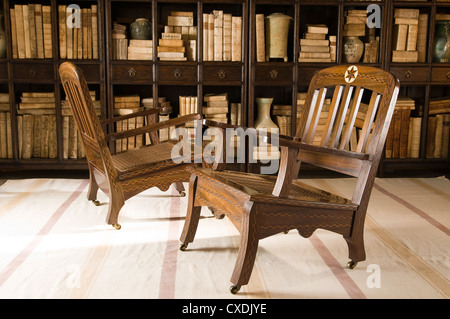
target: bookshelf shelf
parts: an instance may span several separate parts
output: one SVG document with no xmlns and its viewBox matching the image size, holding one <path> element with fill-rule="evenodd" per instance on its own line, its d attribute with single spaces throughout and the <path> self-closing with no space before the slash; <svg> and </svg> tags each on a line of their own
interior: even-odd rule
<svg viewBox="0 0 450 319">
<path fill-rule="evenodd" d="M 101 119 L 109 119 L 120 113 L 115 106 L 126 105 L 141 107 L 170 106 L 172 111 L 159 120 L 178 116 L 186 107 L 181 101 L 190 100 L 189 110 L 205 113 L 208 105 L 204 98 L 208 94 L 226 93 L 229 110 L 227 115 L 214 115 L 231 122 L 231 108 L 238 109 L 239 116 L 233 115 L 233 121 L 239 120 L 242 125 L 253 126 L 257 117 L 256 97 L 273 97 L 279 114 L 295 114 L 300 107 L 301 93 L 305 92 L 314 73 L 320 69 L 345 62 L 345 43 L 347 35 L 365 29 L 365 35 L 358 37 L 366 44 L 371 44 L 358 62 L 388 70 L 401 80 L 401 95 L 408 97 L 410 118 L 420 125 L 418 153 L 414 157 L 391 158 L 387 152 L 380 165 L 380 174 L 410 169 L 449 168 L 449 157 L 431 158 L 428 153 L 435 119 L 441 113 L 436 113 L 435 100 L 450 98 L 450 62 L 433 62 L 433 45 L 436 21 L 450 15 L 450 1 L 401 1 L 389 0 L 375 1 L 329 0 L 321 1 L 301 0 L 112 0 L 78 1 L 81 10 L 82 25 L 90 36 L 90 46 L 86 44 L 86 52 L 78 51 L 78 32 L 64 27 L 69 12 L 60 9 L 73 3 L 69 0 L 38 0 L 27 2 L 16 0 L 4 0 L 4 27 L 7 43 L 7 57 L 0 60 L 0 125 L 8 112 L 10 131 L 7 135 L 7 153 L 0 153 L 0 169 L 83 169 L 87 167 L 81 153 L 70 157 L 67 148 L 67 110 L 64 103 L 65 98 L 58 75 L 58 66 L 65 61 L 73 61 L 81 68 L 95 97 Z M 23 111 L 19 107 L 24 93 L 41 92 L 54 93 L 54 115 L 57 153 L 55 158 L 35 157 L 23 158 Z M 292 18 L 287 31 L 287 62 L 279 58 L 258 58 L 257 15 L 268 16 L 274 13 L 282 13 Z M 400 23 L 398 10 L 417 10 L 426 20 L 418 30 L 417 49 L 422 55 L 416 60 L 393 60 L 395 25 Z M 45 28 L 42 20 L 42 52 L 26 50 L 24 42 L 17 42 L 16 12 L 23 8 L 42 11 L 45 6 Z M 152 28 L 147 40 L 131 41 L 131 24 L 138 18 L 147 18 Z M 381 8 L 381 27 L 371 31 L 364 27 L 366 16 L 362 13 L 372 3 Z M 234 40 L 238 35 L 238 45 L 225 53 L 224 43 L 229 43 L 229 16 L 240 22 L 240 29 L 235 29 Z M 327 48 L 305 48 L 312 43 L 304 40 L 325 40 Z M 326 33 L 311 35 L 311 26 L 326 25 Z M 254 171 L 257 165 L 236 165 L 237 169 Z M 296 120 L 289 121 L 290 135 L 296 131 Z M 218 41 L 213 41 L 215 30 L 223 36 Z M 331 53 L 329 58 L 322 53 L 313 50 L 324 50 Z M 140 102 L 124 102 L 128 98 L 132 101 L 137 95 Z M 222 24 L 214 24 L 214 18 L 222 19 Z M 118 127 L 108 126 L 104 130 L 111 131 Z M 277 115 L 272 115 L 272 120 L 277 124 Z M 110 145 L 112 151 L 120 150 L 114 145 Z M 222 43 L 221 52 L 219 46 L 214 47 L 214 43 Z M 407 53 L 396 53 L 402 59 Z"/>
</svg>

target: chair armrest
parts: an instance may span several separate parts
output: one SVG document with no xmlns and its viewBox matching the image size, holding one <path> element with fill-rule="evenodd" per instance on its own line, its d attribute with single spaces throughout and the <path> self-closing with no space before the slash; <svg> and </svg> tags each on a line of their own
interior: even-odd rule
<svg viewBox="0 0 450 319">
<path fill-rule="evenodd" d="M 201 114 L 195 113 L 193 114 L 189 114 L 165 121 L 130 130 L 126 131 L 108 134 L 105 138 L 111 141 L 130 137 L 147 133 L 169 127 L 173 126 L 178 127 L 183 125 L 188 122 L 201 119 Z"/>
<path fill-rule="evenodd" d="M 136 112 L 129 114 L 120 116 L 116 116 L 110 119 L 104 120 L 101 121 L 101 124 L 109 124 L 124 120 L 141 116 L 146 116 L 166 111 L 168 110 L 168 107 L 163 107 L 161 108 L 155 108 L 149 109 L 142 111 Z"/>
<path fill-rule="evenodd" d="M 315 145 L 308 144 L 302 143 L 299 141 L 294 141 L 293 139 L 289 140 L 288 139 L 280 138 L 280 146 L 284 146 L 289 148 L 293 148 L 306 151 L 311 151 L 323 153 L 331 155 L 343 156 L 349 158 L 364 160 L 372 160 L 373 155 L 366 153 L 357 153 L 345 150 L 323 147 Z"/>
</svg>

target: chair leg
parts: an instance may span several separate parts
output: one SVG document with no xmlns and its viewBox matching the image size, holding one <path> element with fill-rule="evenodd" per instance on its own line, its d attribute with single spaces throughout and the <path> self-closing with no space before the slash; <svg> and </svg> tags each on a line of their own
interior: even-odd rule
<svg viewBox="0 0 450 319">
<path fill-rule="evenodd" d="M 175 182 L 174 185 L 175 183 L 175 188 L 179 193 L 182 196 L 180 197 L 184 197 L 186 194 L 184 186 L 182 182 Z"/>
<path fill-rule="evenodd" d="M 242 285 L 246 285 L 250 278 L 253 268 L 256 256 L 259 240 L 257 236 L 259 222 L 256 213 L 256 209 L 252 202 L 247 202 L 244 209 L 243 224 L 242 222 L 241 241 L 237 259 L 231 279 L 233 286 L 230 287 L 230 293 L 236 294 Z"/>
<path fill-rule="evenodd" d="M 349 257 L 350 261 L 348 264 L 349 269 L 353 269 L 359 261 L 364 261 L 366 258 L 364 243 L 362 231 L 357 235 L 353 235 L 350 237 L 345 237 L 345 239 L 347 243 L 349 251 Z"/>
<path fill-rule="evenodd" d="M 97 195 L 99 187 L 91 170 L 89 170 L 89 189 L 87 194 L 87 198 L 88 200 L 93 202 L 97 207 L 100 203 L 97 199 Z"/>
<path fill-rule="evenodd" d="M 186 250 L 189 243 L 193 242 L 198 225 L 201 210 L 201 206 L 194 206 L 195 196 L 198 178 L 197 176 L 193 174 L 190 179 L 189 188 L 189 193 L 187 213 L 182 233 L 180 239 L 181 244 L 179 249 L 182 251 Z"/>
<path fill-rule="evenodd" d="M 110 200 L 107 219 L 107 223 L 113 226 L 115 228 L 120 230 L 121 226 L 118 222 L 118 217 L 121 209 L 125 203 L 121 189 L 120 187 L 120 190 L 116 189 L 114 191 L 113 187 L 110 187 Z"/>
</svg>

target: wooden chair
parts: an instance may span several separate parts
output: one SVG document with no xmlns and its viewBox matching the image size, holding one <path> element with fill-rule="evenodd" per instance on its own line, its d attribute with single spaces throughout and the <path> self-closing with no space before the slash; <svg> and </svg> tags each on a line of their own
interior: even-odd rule
<svg viewBox="0 0 450 319">
<path fill-rule="evenodd" d="M 151 187 L 157 187 L 165 192 L 174 182 L 176 188 L 183 197 L 185 194 L 182 182 L 188 182 L 190 174 L 185 169 L 189 164 L 175 164 L 171 158 L 171 151 L 175 141 L 170 140 L 163 142 L 159 142 L 157 130 L 172 126 L 179 127 L 190 121 L 201 119 L 201 114 L 191 114 L 167 121 L 156 123 L 156 115 L 164 109 L 153 109 L 122 116 L 118 116 L 102 122 L 108 124 L 140 116 L 144 116 L 150 124 L 137 129 L 104 135 L 99 119 L 95 112 L 85 79 L 80 69 L 70 62 L 63 62 L 59 69 L 62 84 L 70 105 L 76 124 L 84 145 L 88 164 L 90 185 L 87 197 L 98 206 L 97 195 L 99 187 L 110 199 L 107 223 L 113 225 L 116 229 L 120 229 L 118 218 L 119 213 L 126 200 Z M 114 141 L 140 135 L 150 133 L 152 145 L 111 155 L 106 140 Z"/>
<path fill-rule="evenodd" d="M 312 78 L 298 129 L 294 138 L 280 137 L 281 156 L 278 176 L 274 176 L 227 171 L 213 170 L 197 167 L 187 168 L 192 174 L 189 186 L 188 211 L 181 237 L 180 250 L 184 251 L 193 240 L 198 225 L 201 206 L 209 206 L 212 210 L 229 218 L 242 235 L 236 263 L 231 278 L 232 285 L 230 291 L 234 294 L 238 292 L 241 286 L 248 283 L 253 267 L 259 240 L 278 233 L 296 229 L 302 237 L 309 237 L 319 227 L 342 235 L 348 244 L 350 262 L 348 266 L 353 269 L 359 261 L 365 260 L 365 250 L 363 240 L 364 221 L 369 199 L 399 90 L 399 81 L 389 73 L 372 67 L 343 65 L 325 69 L 315 74 Z M 296 180 L 302 161 L 327 169 L 358 178 L 353 196 L 349 199 L 309 186 Z M 357 142 L 350 146 L 352 131 L 356 124 L 361 127 Z M 323 117 L 325 97 L 332 99 L 327 115 Z M 361 112 L 361 101 L 365 102 L 365 112 Z M 319 124 L 321 116 L 324 123 Z"/>
</svg>

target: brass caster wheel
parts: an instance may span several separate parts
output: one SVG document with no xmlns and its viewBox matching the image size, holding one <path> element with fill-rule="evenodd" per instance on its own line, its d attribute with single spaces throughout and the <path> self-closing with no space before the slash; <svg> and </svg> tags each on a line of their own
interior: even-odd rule
<svg viewBox="0 0 450 319">
<path fill-rule="evenodd" d="M 112 224 L 112 225 L 116 230 L 120 230 L 121 229 L 121 225 L 119 224 Z"/>
<path fill-rule="evenodd" d="M 349 269 L 353 269 L 357 266 L 357 262 L 356 262 L 352 260 L 348 262 L 347 266 Z"/>
<path fill-rule="evenodd" d="M 92 201 L 95 206 L 99 206 L 100 204 L 101 203 L 97 200 L 92 200 Z"/>
<path fill-rule="evenodd" d="M 289 232 L 289 230 L 283 232 L 284 234 L 288 234 Z"/>
<path fill-rule="evenodd" d="M 184 191 L 180 191 L 182 192 L 179 192 L 180 197 L 185 197 L 186 196 L 186 192 Z"/>
<path fill-rule="evenodd" d="M 179 249 L 181 250 L 179 251 L 185 251 L 187 249 L 188 245 L 189 244 L 181 244 Z"/>
<path fill-rule="evenodd" d="M 232 285 L 230 288 L 230 292 L 233 294 L 237 294 L 239 291 L 241 287 L 242 286 L 236 285 Z"/>
</svg>

